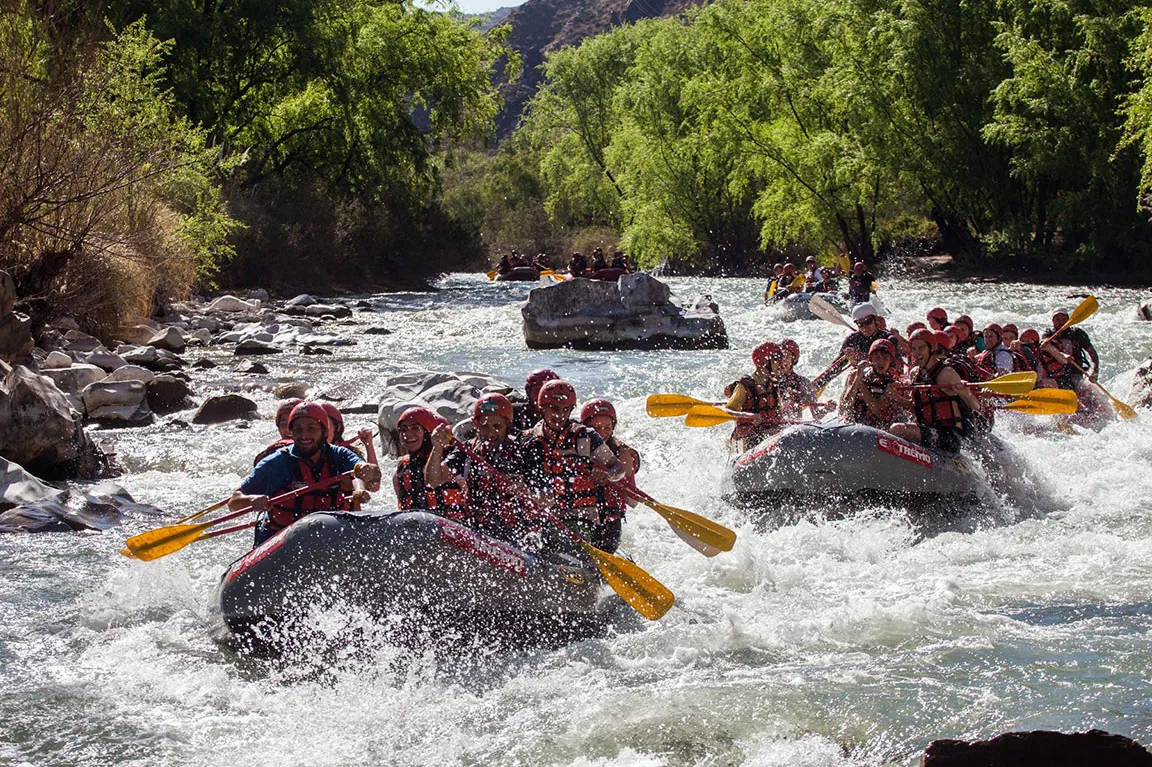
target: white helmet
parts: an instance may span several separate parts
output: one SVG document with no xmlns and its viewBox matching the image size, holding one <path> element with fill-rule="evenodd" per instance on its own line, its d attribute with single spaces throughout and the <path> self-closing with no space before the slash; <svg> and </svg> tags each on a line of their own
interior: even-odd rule
<svg viewBox="0 0 1152 767">
<path fill-rule="evenodd" d="M 862 303 L 853 307 L 851 314 L 853 320 L 858 320 L 877 315 L 876 309 L 869 303 Z"/>
</svg>

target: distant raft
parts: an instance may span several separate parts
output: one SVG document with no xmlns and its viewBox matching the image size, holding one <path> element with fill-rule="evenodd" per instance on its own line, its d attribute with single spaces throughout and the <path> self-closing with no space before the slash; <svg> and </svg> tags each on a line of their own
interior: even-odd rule
<svg viewBox="0 0 1152 767">
<path fill-rule="evenodd" d="M 1000 440 L 988 434 L 967 445 L 966 454 L 950 455 L 899 438 L 887 432 L 863 425 L 832 422 L 825 424 L 795 424 L 736 458 L 729 467 L 721 486 L 725 499 L 737 506 L 762 512 L 763 520 L 778 526 L 815 513 L 824 518 L 845 516 L 869 505 L 893 506 L 915 512 L 962 513 L 1006 497 L 1036 501 L 1039 491 L 1018 455 Z"/>
<path fill-rule="evenodd" d="M 498 282 L 537 282 L 540 278 L 540 272 L 533 267 L 527 266 L 513 268 L 506 272 L 499 274 L 493 279 Z"/>
<path fill-rule="evenodd" d="M 553 551 L 536 556 L 456 522 L 424 512 L 318 514 L 309 515 L 233 563 L 223 575 L 213 600 L 213 638 L 227 646 L 257 654 L 309 651 L 351 640 L 320 631 L 317 616 L 329 611 L 360 614 L 389 627 L 388 641 L 403 644 L 423 641 L 430 635 L 458 632 L 481 636 L 485 642 L 552 645 L 599 634 L 618 621 L 630 619 L 630 609 L 603 581 L 595 565 L 577 556 Z"/>
<path fill-rule="evenodd" d="M 837 294 L 831 293 L 795 293 L 783 297 L 772 305 L 772 312 L 779 320 L 788 321 L 816 319 L 817 317 L 808 306 L 813 296 L 819 296 L 843 314 L 847 315 L 849 308 L 845 300 Z"/>
</svg>

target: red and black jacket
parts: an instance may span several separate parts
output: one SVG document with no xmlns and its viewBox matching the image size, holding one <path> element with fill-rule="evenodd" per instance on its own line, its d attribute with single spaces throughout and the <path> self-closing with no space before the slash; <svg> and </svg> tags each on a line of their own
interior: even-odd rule
<svg viewBox="0 0 1152 767">
<path fill-rule="evenodd" d="M 314 512 L 338 510 L 343 511 L 354 510 L 349 496 L 341 488 L 340 482 L 326 488 L 303 494 L 283 503 L 270 506 L 268 514 L 268 526 L 270 530 L 277 531 L 287 527 L 302 517 Z M 292 482 L 283 492 L 314 484 L 337 475 L 332 464 L 329 445 L 325 444 L 320 450 L 317 462 L 313 463 L 304 458 L 293 455 L 289 447 L 281 448 L 281 452 L 291 460 Z"/>
<path fill-rule="evenodd" d="M 428 486 L 424 477 L 425 464 L 429 454 L 429 449 L 423 449 L 415 453 L 411 453 L 401 457 L 398 463 L 394 479 L 399 509 L 403 511 L 416 510 L 426 510 L 455 520 L 466 520 L 468 516 L 468 505 L 466 491 L 454 483 L 437 486 Z"/>
<path fill-rule="evenodd" d="M 962 433 L 968 432 L 971 410 L 960 396 L 948 394 L 940 389 L 912 390 L 916 418 L 921 427 L 956 429 Z M 927 368 L 919 368 L 913 381 L 914 385 L 936 385 L 942 371 L 948 367 L 947 360 L 938 359 Z"/>
</svg>

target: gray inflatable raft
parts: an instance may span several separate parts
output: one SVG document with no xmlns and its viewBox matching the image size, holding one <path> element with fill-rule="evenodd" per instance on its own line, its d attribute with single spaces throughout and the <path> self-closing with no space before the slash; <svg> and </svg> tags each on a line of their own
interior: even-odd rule
<svg viewBox="0 0 1152 767">
<path fill-rule="evenodd" d="M 593 562 L 556 551 L 536 556 L 450 520 L 424 512 L 393 513 L 320 513 L 309 515 L 233 563 L 223 575 L 213 600 L 213 638 L 228 646 L 262 654 L 313 648 L 325 638 L 318 636 L 316 616 L 327 610 L 359 611 L 390 626 L 389 642 L 447 632 L 470 632 L 490 640 L 509 639 L 516 644 L 556 644 L 598 634 L 629 612 L 619 597 L 603 581 Z"/>
<path fill-rule="evenodd" d="M 815 319 L 818 317 L 810 310 L 809 303 L 814 295 L 818 295 L 843 314 L 847 314 L 849 310 L 846 301 L 837 294 L 829 293 L 796 293 L 785 296 L 772 305 L 772 313 L 776 318 L 784 321 L 805 320 Z"/>
<path fill-rule="evenodd" d="M 1035 488 L 1016 455 L 1000 440 L 988 434 L 966 445 L 967 454 L 950 455 L 902 440 L 885 431 L 862 425 L 833 423 L 793 425 L 734 459 L 723 480 L 723 497 L 736 506 L 764 511 L 768 519 L 782 525 L 816 509 L 825 517 L 843 516 L 868 505 L 895 506 L 913 511 L 958 512 L 1011 494 L 1035 496 Z"/>
</svg>

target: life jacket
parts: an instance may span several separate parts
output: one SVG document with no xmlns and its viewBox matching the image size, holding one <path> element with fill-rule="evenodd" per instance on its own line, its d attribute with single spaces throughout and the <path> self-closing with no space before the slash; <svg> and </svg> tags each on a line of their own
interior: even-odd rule
<svg viewBox="0 0 1152 767">
<path fill-rule="evenodd" d="M 743 386 L 748 395 L 740 410 L 749 414 L 769 413 L 779 417 L 781 413 L 781 400 L 779 390 L 776 383 L 771 379 L 763 385 L 750 376 L 746 376 L 728 385 L 725 389 L 725 397 L 731 397 L 738 383 Z M 741 421 L 736 424 L 730 439 L 735 440 L 745 439 L 764 428 L 765 424 L 758 424 L 748 421 Z"/>
<path fill-rule="evenodd" d="M 521 503 L 516 496 L 502 489 L 499 482 L 489 470 L 478 467 L 470 457 L 465 457 L 463 474 L 468 480 L 468 504 L 476 524 L 485 530 L 493 531 L 516 527 L 521 521 L 518 511 Z M 510 437 L 499 445 L 482 444 L 478 439 L 474 439 L 471 446 L 493 469 L 507 476 L 518 476 L 522 470 L 522 457 L 517 444 Z"/>
<path fill-rule="evenodd" d="M 423 450 L 413 454 L 408 454 L 399 459 L 396 474 L 396 487 L 399 510 L 426 510 L 448 518 L 463 521 L 468 518 L 468 504 L 465 490 L 454 484 L 449 484 L 433 487 L 427 485 L 424 478 L 424 463 L 427 458 L 427 452 Z"/>
<path fill-rule="evenodd" d="M 349 496 L 342 491 L 339 482 L 329 487 L 300 495 L 288 501 L 270 506 L 268 513 L 268 526 L 271 531 L 276 531 L 286 528 L 302 517 L 315 512 L 339 510 L 343 511 L 354 510 Z M 282 492 L 304 487 L 337 476 L 332 465 L 329 445 L 324 445 L 321 449 L 319 468 L 315 471 L 308 461 L 294 455 L 288 447 L 281 448 L 280 452 L 291 459 L 292 481 Z"/>
<path fill-rule="evenodd" d="M 605 505 L 602 521 L 609 522 L 615 521 L 624 517 L 628 507 L 627 498 L 612 486 L 604 487 Z M 607 444 L 614 454 L 619 458 L 625 448 L 631 449 L 637 457 L 637 472 L 640 466 L 640 459 L 638 451 L 613 437 Z M 618 483 L 635 490 L 636 488 L 634 474 L 628 474 Z"/>
<path fill-rule="evenodd" d="M 951 354 L 945 358 L 945 365 L 953 368 L 964 381 L 972 383 L 986 380 L 972 360 L 966 354 L 958 353 L 953 349 Z"/>
<path fill-rule="evenodd" d="M 781 410 L 783 415 L 792 418 L 799 418 L 802 414 L 803 408 L 815 400 L 813 387 L 809 380 L 792 371 L 778 381 L 778 389 L 781 399 Z"/>
<path fill-rule="evenodd" d="M 562 519 L 577 517 L 596 523 L 600 521 L 600 507 L 604 505 L 604 490 L 592 478 L 591 474 L 596 465 L 592 455 L 592 441 L 584 431 L 589 428 L 571 419 L 557 436 L 548 439 L 540 424 L 529 432 L 529 437 L 541 450 L 539 468 L 554 498 L 554 510 Z"/>
<path fill-rule="evenodd" d="M 1071 370 L 1071 366 L 1061 361 L 1048 351 L 1042 346 L 1038 348 L 1037 355 L 1038 361 L 1046 377 L 1054 379 L 1061 379 L 1067 377 Z"/>
<path fill-rule="evenodd" d="M 269 456 L 275 453 L 283 448 L 291 446 L 294 441 L 290 438 L 277 440 L 269 445 L 256 455 L 253 462 L 253 467 Z"/>
<path fill-rule="evenodd" d="M 849 416 L 852 422 L 884 429 L 890 427 L 895 418 L 896 413 L 894 404 L 880 412 L 873 411 L 862 398 L 858 396 L 853 400 Z M 878 373 L 872 368 L 868 368 L 861 375 L 861 382 L 873 396 L 879 398 L 884 394 L 888 386 L 896 381 L 896 377 L 890 369 L 884 373 Z"/>
<path fill-rule="evenodd" d="M 958 429 L 962 434 L 967 431 L 971 410 L 959 396 L 950 395 L 938 389 L 916 390 L 912 391 L 917 421 L 923 427 L 946 428 Z M 946 360 L 938 359 L 931 367 L 919 369 L 913 381 L 917 385 L 936 385 L 940 374 L 948 366 Z"/>
</svg>

